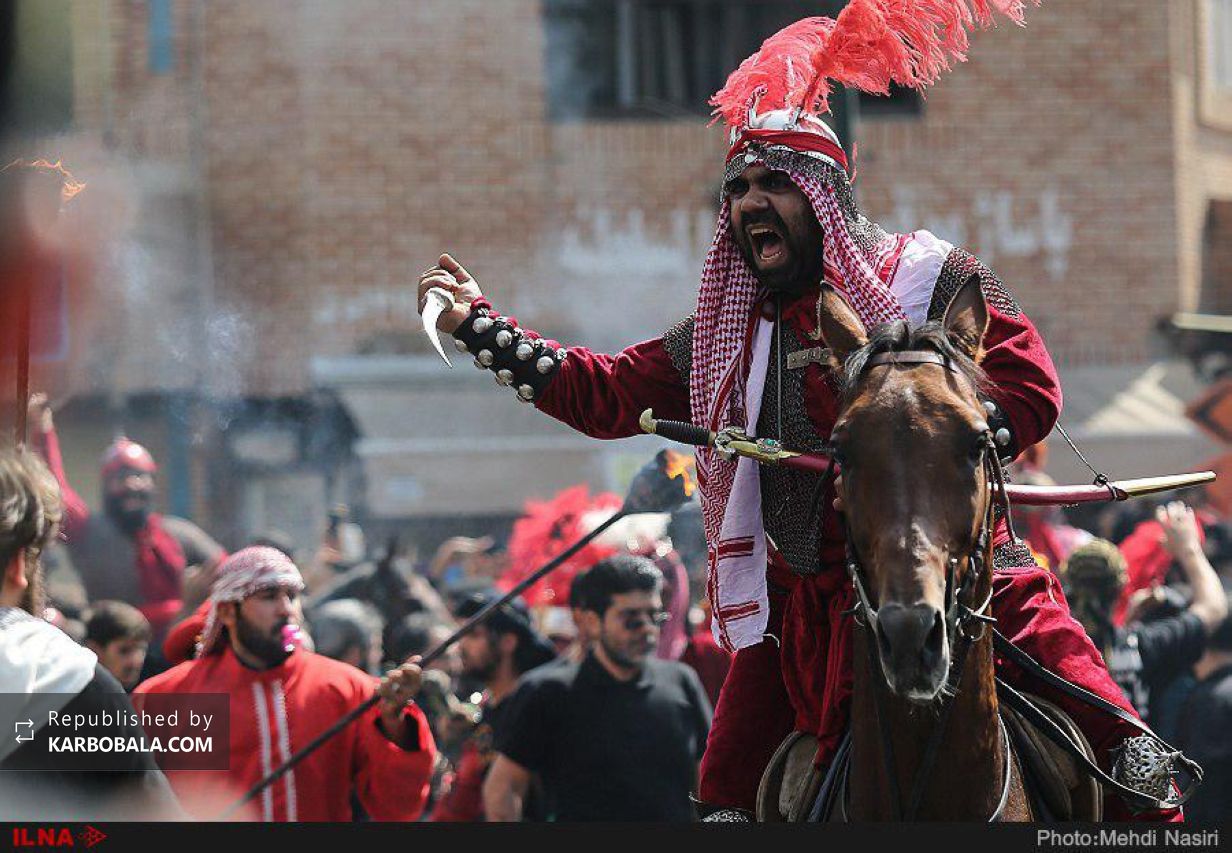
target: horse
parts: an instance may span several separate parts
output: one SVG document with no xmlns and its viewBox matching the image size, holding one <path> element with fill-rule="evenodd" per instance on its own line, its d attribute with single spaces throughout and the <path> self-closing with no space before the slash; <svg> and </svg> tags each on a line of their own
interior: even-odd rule
<svg viewBox="0 0 1232 853">
<path fill-rule="evenodd" d="M 848 568 L 856 594 L 854 634 L 849 773 L 831 799 L 835 813 L 853 820 L 1032 820 L 1022 772 L 1001 717 L 994 675 L 992 632 L 987 630 L 992 590 L 992 532 L 998 483 L 1003 483 L 997 449 L 979 393 L 986 382 L 979 366 L 989 313 L 977 276 L 958 289 L 942 320 L 911 329 L 904 321 L 880 327 L 870 336 L 842 295 L 827 287 L 818 301 L 818 337 L 825 343 L 841 386 L 839 412 L 831 438 L 832 457 L 841 468 L 841 498 L 847 530 Z"/>
</svg>

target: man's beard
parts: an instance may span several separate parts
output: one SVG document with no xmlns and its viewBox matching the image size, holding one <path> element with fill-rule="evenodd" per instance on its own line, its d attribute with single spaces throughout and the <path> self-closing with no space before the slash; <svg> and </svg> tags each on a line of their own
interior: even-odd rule
<svg viewBox="0 0 1232 853">
<path fill-rule="evenodd" d="M 496 675 L 500 665 L 499 655 L 493 647 L 489 646 L 489 651 L 486 662 L 480 663 L 474 663 L 463 656 L 462 665 L 462 676 L 474 679 L 486 685 L 490 683 Z"/>
<path fill-rule="evenodd" d="M 273 635 L 262 632 L 237 611 L 236 638 L 243 649 L 269 667 L 277 666 L 287 659 L 290 654 L 285 648 L 281 635 L 285 623 L 278 625 Z"/>
<path fill-rule="evenodd" d="M 1101 654 L 1105 654 L 1115 638 L 1115 627 L 1112 621 L 1111 614 L 1116 600 L 1105 601 L 1094 597 L 1088 597 L 1078 593 L 1070 598 L 1071 615 L 1081 624 Z"/>
<path fill-rule="evenodd" d="M 809 287 L 821 282 L 824 266 L 824 249 L 820 238 L 814 250 L 805 244 L 777 216 L 764 216 L 742 225 L 743 229 L 759 224 L 771 225 L 783 238 L 784 250 L 792 253 L 792 263 L 790 267 L 772 271 L 763 271 L 759 269 L 756 250 L 746 231 L 733 229 L 731 235 L 747 265 L 759 283 L 771 291 L 795 296 L 805 293 Z"/>
<path fill-rule="evenodd" d="M 134 535 L 146 526 L 151 510 L 151 498 L 147 495 L 142 495 L 143 500 L 138 508 L 124 507 L 125 500 L 132 496 L 130 492 L 119 495 L 106 495 L 104 503 L 105 512 L 121 531 L 130 536 Z"/>
<path fill-rule="evenodd" d="M 651 644 L 649 649 L 643 654 L 633 657 L 624 650 L 617 647 L 612 644 L 605 633 L 600 633 L 599 642 L 608 658 L 618 666 L 630 669 L 639 669 L 644 665 L 645 661 L 655 650 L 657 646 L 657 641 Z"/>
</svg>

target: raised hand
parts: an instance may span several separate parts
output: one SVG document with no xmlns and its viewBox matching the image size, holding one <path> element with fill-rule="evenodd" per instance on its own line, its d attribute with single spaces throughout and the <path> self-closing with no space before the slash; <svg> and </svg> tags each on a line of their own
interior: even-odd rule
<svg viewBox="0 0 1232 853">
<path fill-rule="evenodd" d="M 46 394 L 40 392 L 31 394 L 28 402 L 27 413 L 27 434 L 31 436 L 52 431 L 54 425 L 52 409 Z"/>
<path fill-rule="evenodd" d="M 418 287 L 418 308 L 422 314 L 425 304 L 427 291 L 434 287 L 440 288 L 454 296 L 455 305 L 452 310 L 442 313 L 438 320 L 437 325 L 440 330 L 452 333 L 470 313 L 472 302 L 482 296 L 479 286 L 470 274 L 449 254 L 441 254 L 437 265 L 429 268 L 421 275 Z"/>
<path fill-rule="evenodd" d="M 1198 523 L 1193 510 L 1181 501 L 1172 501 L 1165 506 L 1157 507 L 1156 518 L 1163 529 L 1165 547 L 1174 557 L 1179 558 L 1187 553 L 1201 552 Z"/>
</svg>

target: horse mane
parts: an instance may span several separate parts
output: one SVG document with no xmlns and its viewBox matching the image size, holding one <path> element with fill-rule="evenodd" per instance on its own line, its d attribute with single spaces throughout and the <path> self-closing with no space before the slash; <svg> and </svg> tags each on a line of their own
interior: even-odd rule
<svg viewBox="0 0 1232 853">
<path fill-rule="evenodd" d="M 844 404 L 849 403 L 854 396 L 869 359 L 878 354 L 924 350 L 938 353 L 978 390 L 985 390 L 988 385 L 987 375 L 973 360 L 954 345 L 940 321 L 930 321 L 913 328 L 903 319 L 876 327 L 871 333 L 867 344 L 849 355 L 845 362 L 840 378 L 840 391 Z"/>
</svg>

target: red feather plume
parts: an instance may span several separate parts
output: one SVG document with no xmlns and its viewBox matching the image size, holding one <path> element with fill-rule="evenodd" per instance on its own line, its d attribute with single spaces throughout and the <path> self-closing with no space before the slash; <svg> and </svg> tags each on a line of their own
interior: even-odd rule
<svg viewBox="0 0 1232 853">
<path fill-rule="evenodd" d="M 539 568 L 559 555 L 591 530 L 583 521 L 588 514 L 601 510 L 614 514 L 622 505 L 622 499 L 614 493 L 601 493 L 592 497 L 587 486 L 582 484 L 564 490 L 548 501 L 527 501 L 523 517 L 514 523 L 507 550 L 510 565 L 497 584 L 505 589 L 511 588 Z M 526 591 L 524 598 L 530 606 L 549 605 L 566 606 L 569 586 L 575 575 L 616 552 L 613 548 L 591 542 L 557 569 Z"/>
<path fill-rule="evenodd" d="M 745 60 L 710 101 L 716 118 L 723 118 L 730 127 L 744 126 L 750 106 L 762 111 L 800 107 L 803 112 L 818 115 L 828 112 L 832 82 L 876 94 L 887 94 L 892 83 L 922 91 L 949 69 L 951 60 L 965 61 L 969 29 L 994 25 L 994 10 L 1018 25 L 1024 24 L 1024 0 L 851 0 L 835 19 L 814 16 L 794 23 L 767 39 L 758 52 Z"/>
</svg>

